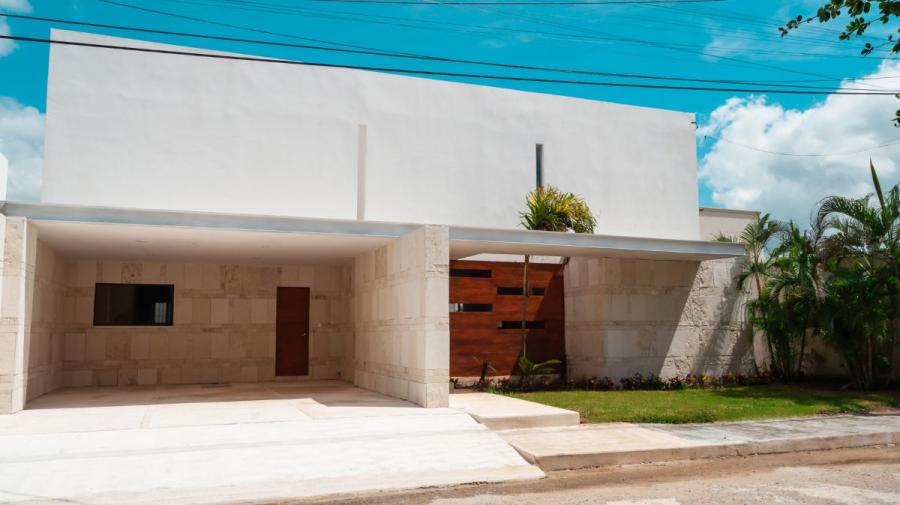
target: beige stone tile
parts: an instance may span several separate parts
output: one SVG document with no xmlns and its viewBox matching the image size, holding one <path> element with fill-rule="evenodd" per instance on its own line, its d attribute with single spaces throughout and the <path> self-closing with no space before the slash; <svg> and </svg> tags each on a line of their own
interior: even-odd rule
<svg viewBox="0 0 900 505">
<path fill-rule="evenodd" d="M 85 335 L 82 333 L 70 333 L 65 335 L 64 354 L 65 361 L 81 361 L 85 359 Z"/>
<path fill-rule="evenodd" d="M 169 335 L 163 334 L 159 334 L 150 336 L 150 359 L 157 360 L 164 360 L 168 358 Z"/>
<path fill-rule="evenodd" d="M 211 357 L 214 359 L 224 359 L 230 357 L 229 346 L 229 335 L 225 332 L 210 334 L 209 337 L 211 344 Z"/>
<path fill-rule="evenodd" d="M 136 368 L 130 367 L 120 367 L 118 370 L 118 385 L 138 385 L 138 372 Z"/>
<path fill-rule="evenodd" d="M 189 337 L 185 334 L 179 333 L 178 334 L 168 335 L 166 338 L 168 346 L 168 357 L 171 359 L 183 359 L 188 358 Z"/>
<path fill-rule="evenodd" d="M 316 272 L 317 268 L 309 265 L 299 266 L 297 282 L 296 287 L 314 287 L 315 279 Z"/>
<path fill-rule="evenodd" d="M 241 368 L 241 382 L 258 382 L 258 371 L 257 367 L 253 366 L 245 366 Z"/>
<path fill-rule="evenodd" d="M 102 334 L 88 334 L 86 337 L 86 350 L 85 359 L 89 361 L 101 361 L 106 359 L 106 336 Z"/>
<path fill-rule="evenodd" d="M 203 289 L 203 272 L 201 264 L 191 263 L 183 265 L 184 275 L 184 279 L 183 284 L 186 289 Z"/>
<path fill-rule="evenodd" d="M 71 372 L 71 387 L 82 387 L 89 386 L 93 385 L 93 374 L 92 370 L 77 370 Z"/>
<path fill-rule="evenodd" d="M 179 367 L 166 367 L 159 370 L 159 382 L 166 385 L 183 383 L 182 376 L 182 369 Z"/>
<path fill-rule="evenodd" d="M 96 379 L 96 384 L 99 386 L 117 386 L 118 382 L 118 373 L 116 369 L 99 369 L 94 371 L 94 376 Z"/>
<path fill-rule="evenodd" d="M 208 290 L 221 290 L 222 286 L 221 269 L 219 265 L 208 264 L 204 264 L 201 266 L 202 272 L 202 288 Z"/>
<path fill-rule="evenodd" d="M 129 359 L 131 354 L 130 350 L 131 342 L 131 335 L 115 334 L 107 335 L 107 360 L 125 360 Z"/>
<path fill-rule="evenodd" d="M 182 378 L 183 382 L 188 383 L 200 384 L 205 383 L 214 383 L 219 382 L 220 378 L 219 369 L 215 367 L 199 367 L 187 366 L 182 369 Z"/>
<path fill-rule="evenodd" d="M 204 298 L 194 298 L 191 303 L 192 305 L 192 319 L 193 324 L 198 324 L 207 325 L 211 323 L 211 300 Z"/>
<path fill-rule="evenodd" d="M 163 263 L 160 270 L 161 280 L 164 283 L 176 285 L 176 288 L 183 287 L 184 281 L 184 264 L 180 263 Z"/>
<path fill-rule="evenodd" d="M 197 333 L 192 335 L 190 341 L 190 358 L 195 359 L 211 358 L 211 334 Z"/>
<path fill-rule="evenodd" d="M 281 277 L 279 283 L 280 286 L 290 287 L 294 287 L 299 286 L 299 276 L 300 266 L 284 266 L 281 271 Z"/>
<path fill-rule="evenodd" d="M 123 283 L 139 283 L 143 282 L 143 264 L 139 262 L 127 262 L 122 264 L 121 275 Z"/>
<path fill-rule="evenodd" d="M 131 336 L 130 359 L 135 360 L 144 360 L 150 358 L 150 336 L 145 334 Z"/>
<path fill-rule="evenodd" d="M 123 281 L 122 272 L 123 263 L 119 261 L 103 260 L 105 261 L 99 262 L 100 276 L 102 282 L 116 283 L 120 283 Z"/>
<path fill-rule="evenodd" d="M 98 279 L 98 262 L 91 260 L 79 260 L 74 264 L 75 280 L 75 287 L 93 287 Z"/>
<path fill-rule="evenodd" d="M 137 383 L 140 385 L 154 385 L 158 383 L 157 368 L 145 368 L 143 369 L 139 369 L 137 375 Z"/>
<path fill-rule="evenodd" d="M 271 381 L 275 379 L 275 372 L 274 361 L 270 364 L 257 367 L 257 373 L 258 381 Z"/>
<path fill-rule="evenodd" d="M 90 325 L 93 321 L 93 296 L 78 296 L 75 300 L 75 307 L 74 322 L 77 324 Z"/>
<path fill-rule="evenodd" d="M 234 324 L 250 324 L 251 320 L 251 303 L 249 299 L 241 298 L 235 298 L 230 300 L 230 321 Z"/>
<path fill-rule="evenodd" d="M 215 298 L 210 300 L 211 306 L 211 313 L 210 320 L 211 324 L 225 324 L 229 323 L 229 300 L 226 298 Z"/>
<path fill-rule="evenodd" d="M 164 280 L 163 271 L 165 267 L 163 263 L 157 262 L 142 262 L 140 269 L 140 282 L 152 284 L 163 284 Z"/>
<path fill-rule="evenodd" d="M 222 273 L 222 288 L 226 293 L 237 294 L 241 292 L 242 288 L 242 282 L 243 268 L 236 265 L 223 265 L 220 270 Z"/>
<path fill-rule="evenodd" d="M 269 324 L 275 321 L 270 321 L 268 311 L 268 307 L 269 299 L 261 298 L 255 298 L 250 301 L 250 322 L 253 324 Z"/>
<path fill-rule="evenodd" d="M 180 325 L 191 324 L 193 321 L 193 298 L 177 298 L 174 300 L 173 315 L 173 325 Z"/>
</svg>

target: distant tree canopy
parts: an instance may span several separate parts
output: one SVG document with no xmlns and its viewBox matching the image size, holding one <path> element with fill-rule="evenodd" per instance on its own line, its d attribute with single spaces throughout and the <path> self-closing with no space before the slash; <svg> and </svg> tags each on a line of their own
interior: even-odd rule
<svg viewBox="0 0 900 505">
<path fill-rule="evenodd" d="M 788 35 L 791 31 L 799 28 L 803 25 L 817 20 L 822 23 L 830 22 L 840 17 L 845 13 L 850 19 L 839 36 L 839 40 L 850 40 L 854 38 L 863 36 L 872 25 L 878 23 L 886 25 L 900 17 L 900 0 L 831 0 L 820 7 L 814 15 L 799 15 L 795 18 L 788 21 L 784 27 L 779 28 L 782 37 Z M 890 47 L 891 54 L 900 52 L 900 38 L 891 32 L 883 43 L 865 42 L 861 51 L 862 55 L 868 55 L 883 47 Z M 898 110 L 894 119 L 895 126 L 900 127 L 900 110 Z M 896 33 L 900 33 L 899 27 Z"/>
</svg>

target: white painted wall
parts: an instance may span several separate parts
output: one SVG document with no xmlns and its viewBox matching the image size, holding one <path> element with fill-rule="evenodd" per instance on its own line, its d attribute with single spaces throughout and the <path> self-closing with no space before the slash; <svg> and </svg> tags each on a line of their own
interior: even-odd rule
<svg viewBox="0 0 900 505">
<path fill-rule="evenodd" d="M 360 71 L 129 52 L 56 45 L 51 49 L 42 201 L 56 203 L 357 219 L 360 124 L 366 125 L 364 219 L 493 227 L 516 227 L 524 196 L 535 184 L 535 143 L 545 144 L 545 182 L 582 194 L 600 217 L 599 234 L 692 239 L 699 238 L 694 120 L 690 114 L 503 89 Z M 119 44 L 134 43 L 124 40 L 55 30 L 53 38 Z"/>
<path fill-rule="evenodd" d="M 754 222 L 757 218 L 758 213 L 754 211 L 712 208 L 699 208 L 700 220 L 700 239 L 709 241 L 714 240 L 720 235 L 737 238 L 750 223 Z"/>
</svg>

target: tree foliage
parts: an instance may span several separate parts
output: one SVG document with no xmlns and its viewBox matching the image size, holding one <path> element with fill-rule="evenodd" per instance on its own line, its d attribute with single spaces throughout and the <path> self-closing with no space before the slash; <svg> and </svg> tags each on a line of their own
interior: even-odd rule
<svg viewBox="0 0 900 505">
<path fill-rule="evenodd" d="M 826 23 L 840 18 L 846 13 L 849 20 L 839 36 L 839 40 L 850 40 L 857 37 L 861 37 L 875 24 L 886 25 L 900 16 L 900 0 L 830 0 L 819 8 L 814 15 L 800 15 L 788 21 L 784 26 L 779 28 L 782 37 L 806 24 L 816 21 Z M 900 38 L 892 33 L 887 36 L 885 41 L 879 44 L 870 42 L 865 42 L 861 51 L 862 55 L 870 55 L 880 48 L 888 47 L 892 54 L 900 53 Z M 900 110 L 898 110 L 894 119 L 895 126 L 900 127 Z M 895 31 L 900 34 L 900 27 Z"/>
<path fill-rule="evenodd" d="M 596 218 L 583 198 L 573 193 L 563 192 L 552 186 L 541 186 L 536 188 L 527 195 L 525 200 L 526 210 L 520 213 L 520 223 L 526 230 L 556 232 L 593 233 L 597 223 Z M 528 269 L 531 255 L 525 255 L 523 270 L 523 297 L 521 322 L 522 334 L 522 341 L 520 359 L 520 372 L 524 374 L 522 364 L 531 363 L 527 358 L 527 307 L 531 289 L 529 284 Z"/>
<path fill-rule="evenodd" d="M 870 388 L 893 367 L 892 358 L 896 345 L 896 322 L 900 316 L 900 188 L 895 186 L 885 195 L 883 191 L 874 166 L 870 169 L 875 193 L 859 198 L 832 196 L 820 201 L 813 223 L 804 231 L 793 223 L 776 223 L 767 214 L 747 226 L 741 237 L 749 258 L 739 279 L 742 284 L 749 278 L 754 278 L 757 296 L 749 305 L 751 325 L 766 336 L 773 374 L 792 380 L 802 374 L 809 338 L 819 336 L 833 347 L 842 358 L 852 384 L 861 389 Z"/>
</svg>

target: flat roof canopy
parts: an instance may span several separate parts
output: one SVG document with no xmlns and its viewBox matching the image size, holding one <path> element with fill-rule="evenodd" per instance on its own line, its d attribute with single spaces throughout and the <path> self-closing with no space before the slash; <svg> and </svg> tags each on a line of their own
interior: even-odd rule
<svg viewBox="0 0 900 505">
<path fill-rule="evenodd" d="M 0 212 L 11 217 L 24 217 L 37 223 L 40 239 L 61 253 L 76 257 L 94 257 L 104 259 L 189 260 L 201 258 L 207 261 L 261 263 L 307 262 L 324 263 L 344 263 L 361 253 L 381 246 L 423 225 L 421 224 L 182 212 L 18 203 L 6 202 Z M 598 257 L 698 261 L 743 256 L 745 252 L 740 244 L 561 233 L 449 226 L 450 258 L 457 259 L 483 254 Z"/>
</svg>

